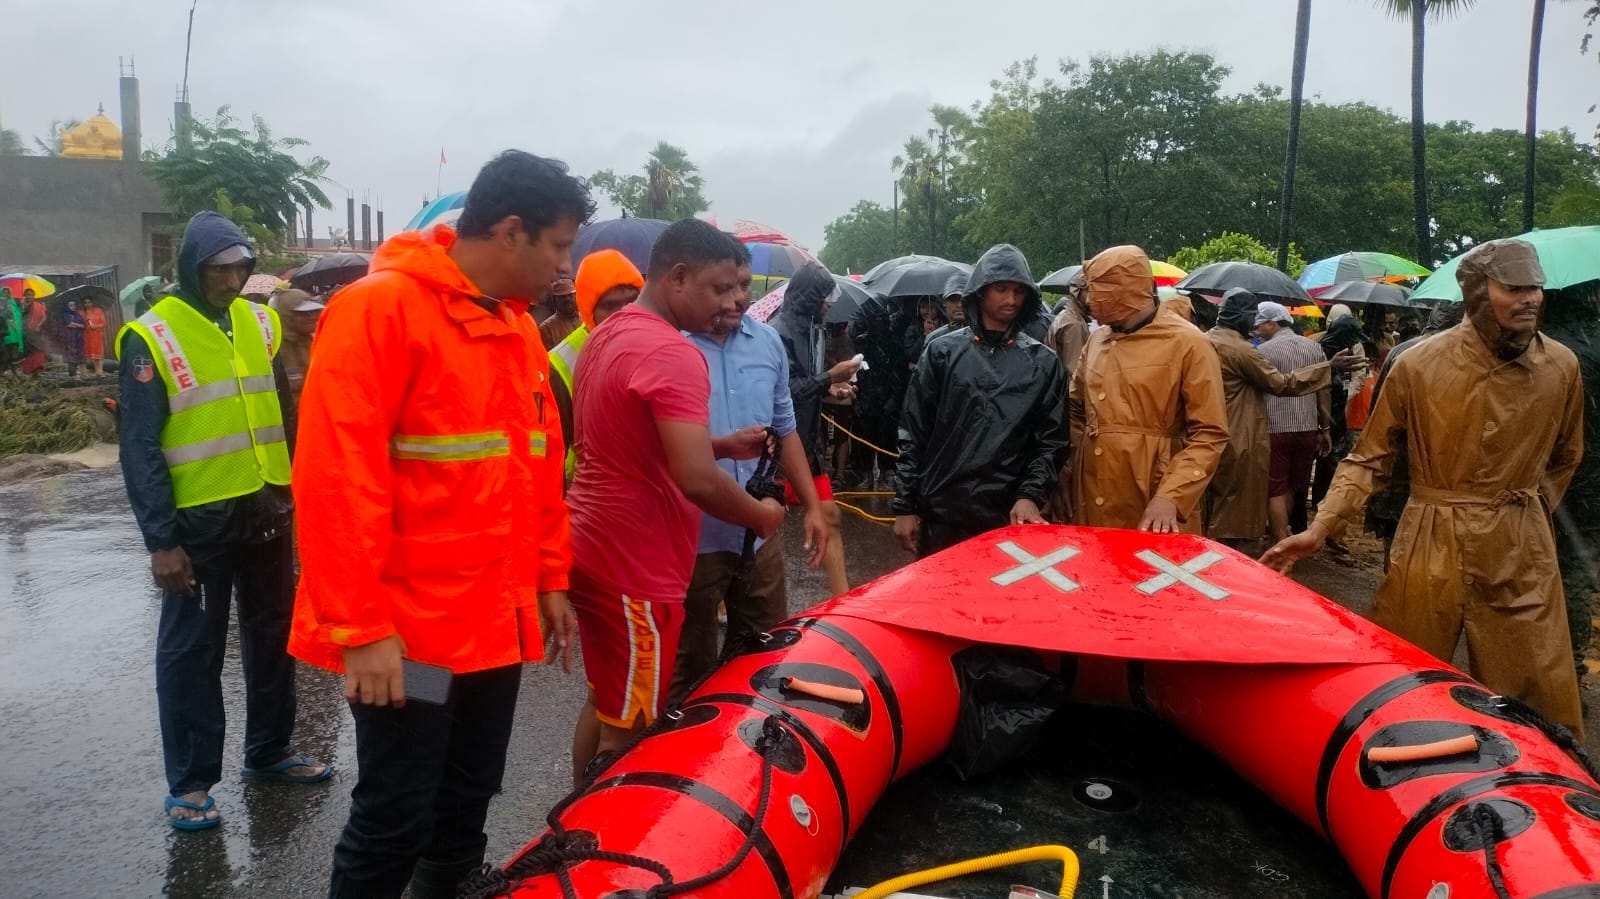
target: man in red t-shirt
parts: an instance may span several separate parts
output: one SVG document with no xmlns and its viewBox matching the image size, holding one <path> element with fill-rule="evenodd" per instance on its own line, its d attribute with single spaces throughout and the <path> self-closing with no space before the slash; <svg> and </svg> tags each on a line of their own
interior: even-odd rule
<svg viewBox="0 0 1600 899">
<path fill-rule="evenodd" d="M 573 557 L 570 595 L 578 616 L 589 694 L 575 732 L 572 752 L 575 783 L 596 754 L 622 749 L 633 734 L 655 720 L 670 684 L 683 618 L 683 603 L 697 551 L 701 513 L 751 529 L 768 539 L 783 523 L 783 506 L 772 500 L 757 501 L 715 463 L 717 458 L 755 458 L 766 441 L 765 429 L 752 428 L 714 439 L 709 432 L 709 376 L 704 356 L 679 333 L 708 333 L 721 316 L 738 314 L 736 303 L 742 292 L 738 266 L 746 251 L 733 237 L 699 220 L 685 219 L 665 230 L 652 250 L 645 288 L 636 302 L 609 318 L 590 340 L 578 362 L 574 402 L 575 442 L 580 462 L 567 498 L 571 513 Z"/>
</svg>

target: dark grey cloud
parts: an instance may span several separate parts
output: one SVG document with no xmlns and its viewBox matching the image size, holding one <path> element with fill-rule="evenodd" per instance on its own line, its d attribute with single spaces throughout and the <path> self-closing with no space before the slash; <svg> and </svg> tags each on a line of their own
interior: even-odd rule
<svg viewBox="0 0 1600 899">
<path fill-rule="evenodd" d="M 714 0 L 667 4 L 646 0 L 450 0 L 199 0 L 190 78 L 191 95 L 201 112 L 228 103 L 241 114 L 260 113 L 282 134 L 303 137 L 332 162 L 336 191 L 382 198 L 392 221 L 402 221 L 434 187 L 442 147 L 444 189 L 464 187 L 482 161 L 513 145 L 566 159 L 579 171 L 636 168 L 657 139 L 684 145 L 705 171 L 716 215 L 761 219 L 819 248 L 824 224 L 862 198 L 888 201 L 888 160 L 907 136 L 925 130 L 924 110 L 933 101 L 965 106 L 988 95 L 988 82 L 1016 59 L 1037 55 L 1045 72 L 1060 58 L 1168 47 L 1209 50 L 1233 69 L 1230 89 L 1288 81 L 1295 5 L 1284 0 L 985 0 L 825 0 L 780 5 Z M 181 71 L 188 0 L 9 0 L 5 19 L 10 35 L 72 35 L 70 44 L 41 38 L 9 42 L 4 81 L 0 81 L 0 122 L 27 135 L 42 134 L 53 119 L 88 116 L 101 102 L 117 117 L 116 57 L 136 57 L 142 83 L 145 142 L 164 140 Z M 1430 30 L 1428 115 L 1502 127 L 1521 127 L 1528 33 L 1527 3 L 1492 2 Z M 1403 111 L 1409 107 L 1408 29 L 1380 13 L 1371 0 L 1317 0 L 1307 89 L 1328 101 L 1362 100 Z M 1592 134 L 1600 66 L 1578 54 L 1580 5 L 1552 4 L 1546 31 L 1541 122 Z"/>
</svg>

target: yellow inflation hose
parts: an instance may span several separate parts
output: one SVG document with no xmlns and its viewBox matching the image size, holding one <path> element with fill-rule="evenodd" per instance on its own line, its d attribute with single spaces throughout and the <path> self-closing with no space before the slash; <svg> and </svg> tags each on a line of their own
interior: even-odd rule
<svg viewBox="0 0 1600 899">
<path fill-rule="evenodd" d="M 1066 899 L 1072 899 L 1080 873 L 1079 861 L 1075 853 L 1063 845 L 1041 845 L 972 859 L 905 875 L 876 885 L 856 895 L 851 899 L 882 899 L 897 892 L 982 871 L 1039 861 L 1060 860 L 1063 865 L 1063 874 L 1058 895 Z"/>
</svg>

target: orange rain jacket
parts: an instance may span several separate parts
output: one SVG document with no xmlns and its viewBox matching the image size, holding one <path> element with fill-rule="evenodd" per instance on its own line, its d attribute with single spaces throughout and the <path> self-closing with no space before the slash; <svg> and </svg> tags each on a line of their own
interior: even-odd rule
<svg viewBox="0 0 1600 899">
<path fill-rule="evenodd" d="M 538 594 L 566 590 L 571 562 L 568 515 L 561 498 L 564 446 L 549 383 L 548 358 L 525 303 L 503 300 L 491 310 L 475 301 L 482 295 L 446 253 L 456 236 L 446 225 L 423 232 L 405 232 L 382 244 L 372 261 L 369 275 L 340 292 L 321 317 L 302 400 L 294 479 L 302 570 L 289 647 L 292 655 L 327 669 L 343 670 L 343 649 L 399 634 L 408 658 L 465 673 L 539 659 L 542 640 L 519 640 L 519 628 L 536 637 Z"/>
</svg>

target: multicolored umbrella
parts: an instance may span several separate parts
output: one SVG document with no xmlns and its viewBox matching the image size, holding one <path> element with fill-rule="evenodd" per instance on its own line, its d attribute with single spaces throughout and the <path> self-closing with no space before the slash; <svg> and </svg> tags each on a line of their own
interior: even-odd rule
<svg viewBox="0 0 1600 899">
<path fill-rule="evenodd" d="M 0 275 L 0 286 L 8 289 L 13 297 L 20 299 L 27 290 L 32 290 L 36 298 L 41 298 L 54 294 L 57 290 L 53 283 L 39 276 L 20 272 Z"/>
<path fill-rule="evenodd" d="M 795 245 L 761 242 L 746 242 L 746 248 L 750 251 L 752 259 L 751 270 L 754 277 L 791 277 L 808 262 L 814 261 L 813 257 L 803 249 Z"/>
<path fill-rule="evenodd" d="M 628 217 L 591 223 L 580 228 L 571 250 L 574 272 L 584 257 L 604 249 L 614 249 L 626 257 L 643 273 L 647 273 L 650 254 L 657 239 L 670 226 L 669 222 L 655 219 Z"/>
<path fill-rule="evenodd" d="M 1159 260 L 1151 260 L 1152 272 L 1155 283 L 1159 286 L 1174 286 L 1180 281 L 1187 276 L 1188 272 L 1170 263 Z"/>
<path fill-rule="evenodd" d="M 1413 261 L 1391 254 L 1376 252 L 1349 252 L 1309 263 L 1296 280 L 1311 294 L 1319 295 L 1321 291 L 1335 284 L 1348 281 L 1395 281 L 1428 276 L 1429 270 Z"/>
<path fill-rule="evenodd" d="M 1517 236 L 1535 246 L 1546 277 L 1545 289 L 1558 289 L 1600 278 L 1600 226 L 1577 226 L 1557 229 L 1538 230 Z M 1410 298 L 1413 302 L 1424 300 L 1462 301 L 1462 294 L 1456 279 L 1456 270 L 1462 257 L 1458 256 L 1442 266 L 1413 292 Z"/>
<path fill-rule="evenodd" d="M 453 225 L 460 215 L 467 196 L 466 190 L 443 195 L 426 205 L 415 214 L 402 230 L 415 230 L 441 223 Z"/>
</svg>

